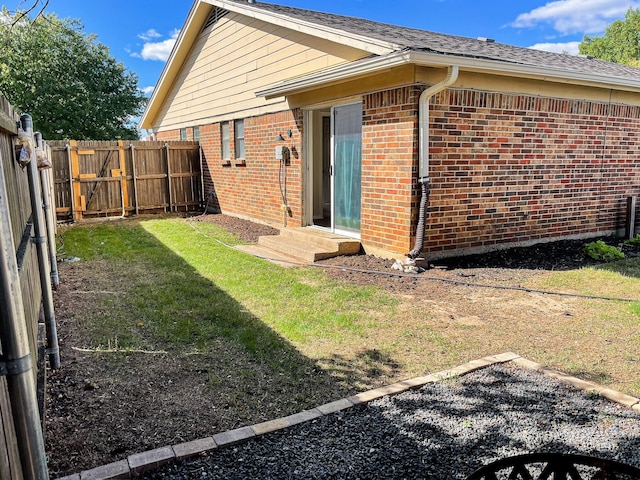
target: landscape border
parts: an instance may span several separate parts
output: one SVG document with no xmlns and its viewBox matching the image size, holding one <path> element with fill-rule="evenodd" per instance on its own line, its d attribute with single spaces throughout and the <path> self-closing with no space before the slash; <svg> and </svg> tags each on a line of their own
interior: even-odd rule
<svg viewBox="0 0 640 480">
<path fill-rule="evenodd" d="M 211 436 L 188 442 L 156 449 L 131 455 L 126 459 L 60 478 L 57 480 L 96 480 L 131 479 L 143 472 L 155 469 L 174 460 L 181 460 L 244 441 L 248 439 L 276 431 L 358 405 L 367 403 L 385 396 L 397 394 L 412 389 L 416 389 L 428 384 L 460 376 L 495 364 L 511 362 L 516 365 L 531 370 L 535 370 L 585 391 L 594 393 L 640 413 L 640 399 L 625 394 L 544 366 L 512 352 L 506 352 L 496 355 L 488 356 L 462 364 L 456 367 L 429 375 L 402 381 L 367 391 L 288 416 L 215 434 Z"/>
</svg>

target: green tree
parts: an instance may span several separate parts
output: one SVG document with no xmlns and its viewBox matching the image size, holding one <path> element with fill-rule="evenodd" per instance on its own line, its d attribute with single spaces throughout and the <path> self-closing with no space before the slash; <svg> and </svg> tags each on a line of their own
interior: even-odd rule
<svg viewBox="0 0 640 480">
<path fill-rule="evenodd" d="M 19 12 L 11 13 L 3 9 L 0 19 L 0 90 L 17 110 L 32 115 L 35 128 L 39 130 L 47 140 L 62 139 L 95 140 L 138 139 L 138 133 L 133 119 L 140 114 L 145 102 L 145 97 L 139 89 L 137 76 L 128 70 L 111 56 L 107 47 L 96 41 L 96 35 L 87 35 L 80 20 L 58 18 L 54 13 L 42 13 L 33 21 Z"/>
<path fill-rule="evenodd" d="M 630 8 L 626 13 L 624 20 L 616 20 L 607 27 L 603 36 L 599 37 L 593 37 L 585 36 L 579 47 L 579 52 L 582 54 L 613 62 L 636 66 L 640 65 L 640 9 L 634 9 Z"/>
</svg>

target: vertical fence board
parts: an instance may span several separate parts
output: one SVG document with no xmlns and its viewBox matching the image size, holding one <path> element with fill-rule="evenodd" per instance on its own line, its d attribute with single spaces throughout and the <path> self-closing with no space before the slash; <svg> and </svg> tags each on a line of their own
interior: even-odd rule
<svg viewBox="0 0 640 480">
<path fill-rule="evenodd" d="M 9 400 L 9 393 L 7 387 L 7 383 L 5 378 L 0 378 L 0 427 L 2 435 L 0 437 L 0 480 L 17 480 L 22 478 L 19 455 L 17 448 L 14 432 L 15 433 L 11 407 Z"/>
<path fill-rule="evenodd" d="M 6 377 L 0 377 L 0 480 L 17 480 L 22 478 L 22 474 L 12 411 Z M 3 175 L 10 178 L 16 172 L 12 166 L 13 161 L 14 149 L 9 132 L 0 128 L 0 161 Z M 7 201 L 14 206 L 19 202 L 20 193 L 13 182 L 6 182 L 8 196 Z M 0 115 L 15 116 L 4 98 L 0 97 Z M 19 219 L 11 216 L 12 231 L 15 232 L 15 228 L 19 228 L 21 233 L 25 225 L 20 228 Z M 13 237 L 15 246 L 21 242 L 16 243 L 16 236 L 14 233 Z M 10 212 L 0 212 L 1 215 L 8 215 Z M 3 347 L 0 343 L 0 355 Z"/>
<path fill-rule="evenodd" d="M 198 142 L 116 142 L 71 141 L 67 142 L 50 142 L 55 178 L 57 213 L 58 221 L 103 216 L 130 215 L 146 212 L 163 211 L 194 211 L 202 204 L 200 147 Z"/>
<path fill-rule="evenodd" d="M 33 215 L 28 182 L 27 169 L 22 169 L 16 160 L 16 152 L 20 151 L 15 145 L 16 129 L 4 122 L 0 126 L 0 168 L 6 187 L 8 211 L 0 211 L 9 222 L 17 259 L 20 250 L 19 278 L 22 298 L 22 305 L 30 351 L 35 363 L 38 350 L 38 330 L 43 294 L 36 246 L 31 240 L 33 233 Z M 20 459 L 19 447 L 13 420 L 13 412 L 6 377 L 0 377 L 0 480 L 20 480 L 23 474 Z M 10 107 L 5 99 L 0 96 L 0 117 L 14 119 L 14 127 L 18 116 Z M 38 370 L 34 367 L 33 374 L 34 389 L 37 385 Z M 0 354 L 3 346 L 0 342 Z M 5 317 L 0 321 L 8 321 Z M 64 165 L 59 167 L 64 171 Z M 38 175 L 38 181 L 42 176 Z"/>
</svg>

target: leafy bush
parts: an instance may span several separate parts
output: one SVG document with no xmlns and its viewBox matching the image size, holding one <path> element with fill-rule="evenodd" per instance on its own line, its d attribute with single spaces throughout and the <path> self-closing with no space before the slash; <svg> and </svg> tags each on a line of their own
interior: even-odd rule
<svg viewBox="0 0 640 480">
<path fill-rule="evenodd" d="M 636 246 L 640 246 L 640 233 L 631 239 L 625 240 L 625 244 L 633 245 Z"/>
<path fill-rule="evenodd" d="M 596 260 L 603 261 L 609 261 L 624 258 L 624 254 L 618 247 L 607 245 L 603 240 L 597 240 L 599 241 L 592 242 L 586 245 L 584 251 L 586 255 Z"/>
</svg>

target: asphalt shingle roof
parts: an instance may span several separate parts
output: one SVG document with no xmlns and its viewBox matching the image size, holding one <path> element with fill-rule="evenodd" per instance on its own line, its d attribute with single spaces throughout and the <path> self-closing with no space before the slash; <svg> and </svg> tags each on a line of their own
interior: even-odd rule
<svg viewBox="0 0 640 480">
<path fill-rule="evenodd" d="M 348 32 L 398 45 L 400 50 L 409 50 L 448 55 L 456 57 L 475 58 L 531 67 L 552 68 L 587 74 L 596 73 L 629 80 L 640 80 L 640 69 L 596 59 L 549 52 L 469 38 L 392 25 L 364 19 L 266 3 L 258 2 L 249 5 L 268 12 L 287 16 L 307 22 Z M 240 4 L 248 4 L 247 0 L 231 0 Z"/>
</svg>

